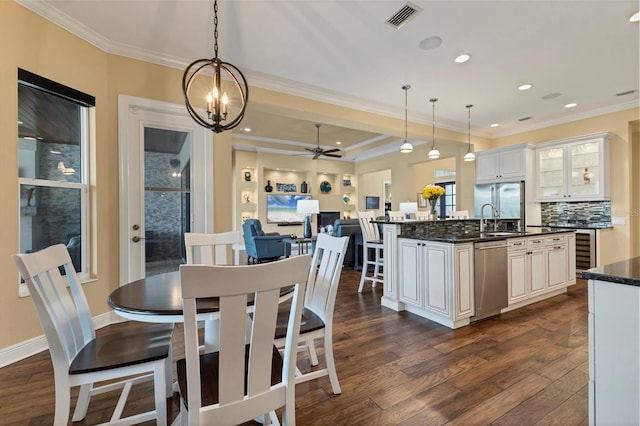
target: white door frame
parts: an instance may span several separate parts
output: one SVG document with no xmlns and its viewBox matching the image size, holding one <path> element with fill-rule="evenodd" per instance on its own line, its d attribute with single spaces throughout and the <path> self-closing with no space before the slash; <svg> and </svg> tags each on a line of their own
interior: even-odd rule
<svg viewBox="0 0 640 426">
<path fill-rule="evenodd" d="M 196 232 L 213 232 L 213 140 L 212 133 L 194 122 L 188 114 L 184 105 L 175 104 L 118 94 L 118 137 L 119 159 L 119 235 L 120 286 L 145 277 L 144 244 L 132 243 L 133 236 L 144 237 L 144 134 L 144 127 L 153 127 L 190 133 L 191 157 L 191 215 L 191 231 Z M 132 228 L 135 223 L 141 228 L 134 232 Z"/>
</svg>

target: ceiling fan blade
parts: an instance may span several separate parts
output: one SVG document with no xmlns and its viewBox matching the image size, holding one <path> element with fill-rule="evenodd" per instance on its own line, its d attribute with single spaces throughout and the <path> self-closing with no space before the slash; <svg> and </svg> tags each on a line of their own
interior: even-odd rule
<svg viewBox="0 0 640 426">
<path fill-rule="evenodd" d="M 318 158 L 321 154 L 322 153 L 317 152 L 316 154 L 315 152 L 312 158 L 314 160 Z"/>
<path fill-rule="evenodd" d="M 327 153 L 326 152 L 322 154 L 328 157 L 340 158 L 343 156 L 339 154 L 335 154 Z"/>
<path fill-rule="evenodd" d="M 304 149 L 313 153 L 315 152 L 315 149 L 305 148 Z"/>
<path fill-rule="evenodd" d="M 322 151 L 325 153 L 331 153 L 340 151 L 340 149 L 338 148 L 333 148 L 335 149 L 330 149 Z"/>
</svg>

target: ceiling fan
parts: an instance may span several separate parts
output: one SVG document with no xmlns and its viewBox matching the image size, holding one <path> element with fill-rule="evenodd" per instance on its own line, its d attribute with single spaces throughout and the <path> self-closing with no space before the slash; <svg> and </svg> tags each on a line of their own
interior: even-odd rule
<svg viewBox="0 0 640 426">
<path fill-rule="evenodd" d="M 312 159 L 316 159 L 323 155 L 329 157 L 340 158 L 343 156 L 339 154 L 335 154 L 335 152 L 339 152 L 340 150 L 339 148 L 335 148 L 326 150 L 320 147 L 319 140 L 319 131 L 321 124 L 317 123 L 315 125 L 317 129 L 317 147 L 313 148 L 314 149 L 309 148 L 305 148 L 305 150 L 310 151 L 313 155 Z"/>
</svg>

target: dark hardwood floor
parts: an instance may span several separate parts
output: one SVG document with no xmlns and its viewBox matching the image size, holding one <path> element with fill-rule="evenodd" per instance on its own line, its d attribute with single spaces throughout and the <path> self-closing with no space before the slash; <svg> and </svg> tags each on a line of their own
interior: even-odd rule
<svg viewBox="0 0 640 426">
<path fill-rule="evenodd" d="M 454 331 L 430 321 L 406 312 L 398 313 L 380 306 L 381 288 L 373 289 L 368 284 L 362 294 L 357 293 L 359 273 L 346 268 L 342 275 L 334 320 L 334 348 L 342 395 L 332 395 L 328 377 L 296 386 L 296 422 L 301 425 L 421 425 L 459 424 L 464 425 L 580 425 L 588 423 L 587 289 L 584 279 L 568 289 L 568 293 Z M 54 405 L 53 374 L 48 352 L 43 352 L 0 370 L 0 425 L 48 425 L 52 423 Z M 117 397 L 110 394 L 96 397 L 92 402 L 86 419 L 78 424 L 93 424 L 108 420 Z M 153 403 L 152 385 L 140 385 L 132 390 L 128 409 L 149 408 Z M 174 359 L 182 358 L 182 327 L 176 325 Z M 174 394 L 169 403 L 169 422 L 174 419 L 178 411 L 178 396 Z M 307 359 L 301 355 L 302 368 L 308 367 Z M 134 323 L 124 323 L 116 327 L 136 327 Z"/>
</svg>

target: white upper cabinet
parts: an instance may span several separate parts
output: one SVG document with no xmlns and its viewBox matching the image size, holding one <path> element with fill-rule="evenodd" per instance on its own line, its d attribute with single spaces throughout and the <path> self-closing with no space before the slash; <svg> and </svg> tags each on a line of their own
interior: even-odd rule
<svg viewBox="0 0 640 426">
<path fill-rule="evenodd" d="M 610 198 L 609 191 L 609 133 L 591 135 L 540 144 L 536 150 L 536 172 L 537 177 L 536 194 L 536 201 L 589 201 L 606 200 Z"/>
<path fill-rule="evenodd" d="M 527 169 L 527 165 L 532 154 L 532 150 L 530 144 L 519 144 L 501 148 L 478 152 L 476 154 L 476 183 L 488 183 L 514 181 L 522 181 L 526 179 Z"/>
</svg>

